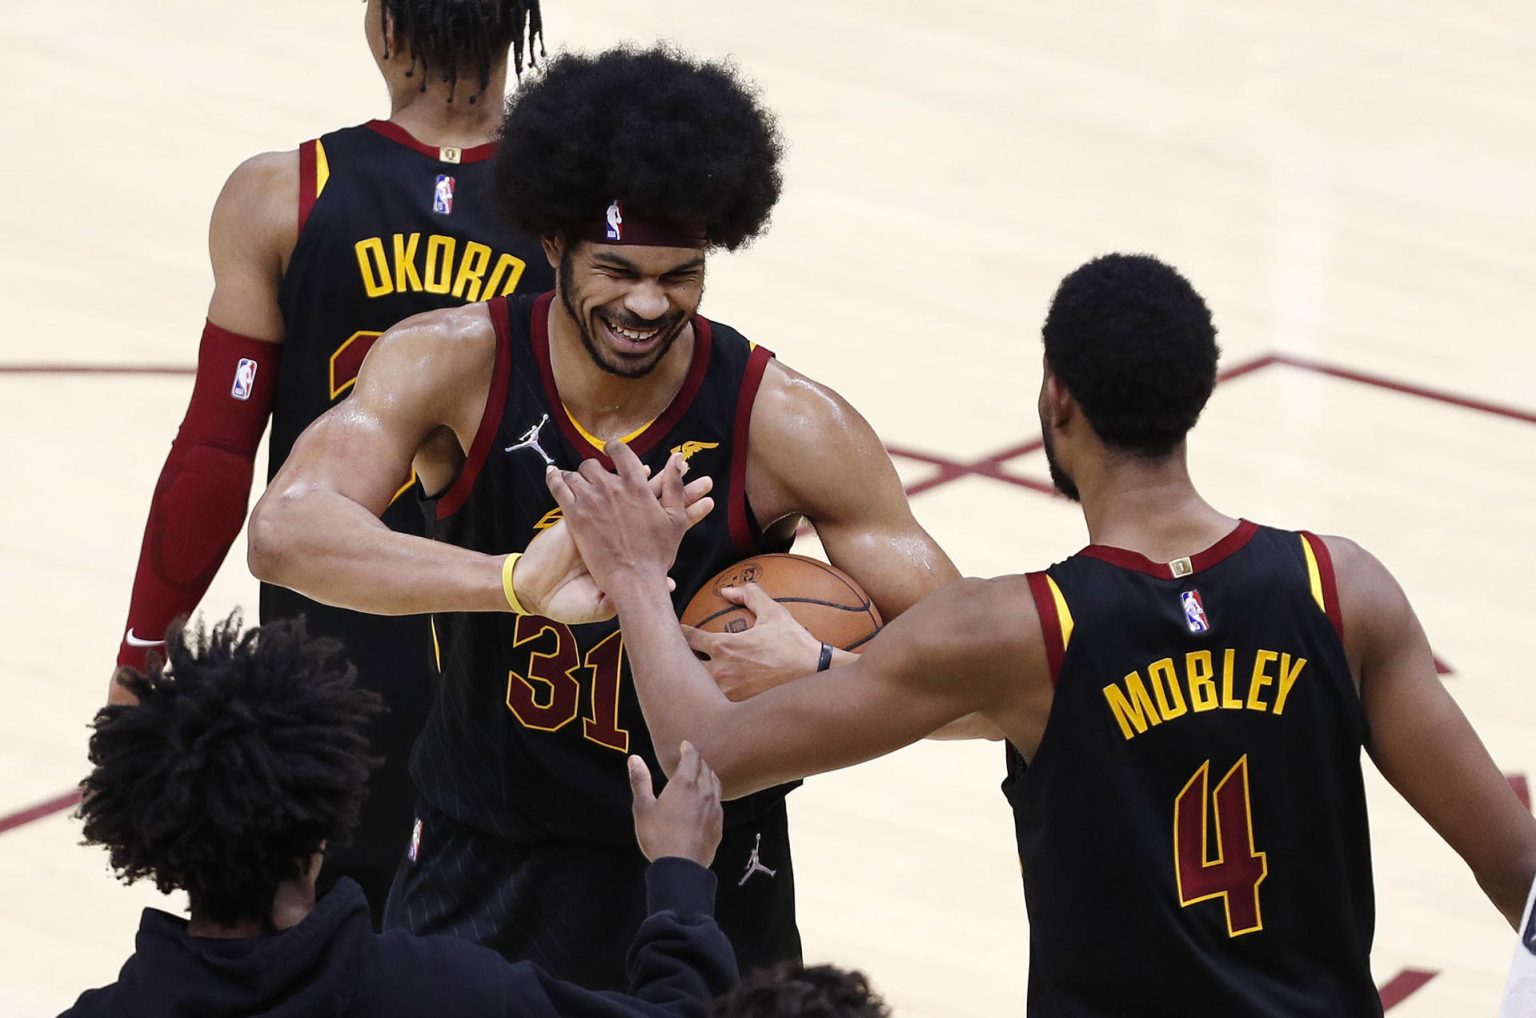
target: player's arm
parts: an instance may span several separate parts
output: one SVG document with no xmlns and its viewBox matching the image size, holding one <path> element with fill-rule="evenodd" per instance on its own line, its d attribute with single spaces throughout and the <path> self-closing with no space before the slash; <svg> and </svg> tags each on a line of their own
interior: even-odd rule
<svg viewBox="0 0 1536 1018">
<path fill-rule="evenodd" d="M 1328 537 L 1326 543 L 1334 563 L 1347 652 L 1359 678 L 1361 698 L 1369 726 L 1367 749 L 1382 774 L 1470 866 L 1480 885 L 1513 926 L 1518 920 L 1536 871 L 1536 821 L 1518 799 L 1439 677 L 1425 632 L 1397 581 L 1374 557 L 1346 538 Z"/>
<path fill-rule="evenodd" d="M 638 461 L 627 447 L 610 451 L 620 474 L 611 476 L 589 463 L 574 475 L 552 470 L 549 482 L 590 568 L 617 606 L 639 697 L 664 769 L 674 766 L 677 754 L 666 751 L 686 736 L 712 764 L 731 798 L 785 781 L 863 761 L 899 748 L 959 718 L 978 712 L 992 718 L 1007 718 L 1020 691 L 1030 688 L 1028 662 L 1042 657 L 1039 629 L 1026 585 L 1018 579 L 961 581 L 944 587 L 894 621 L 852 662 L 784 684 L 743 702 L 732 702 L 718 687 L 688 645 L 664 596 L 664 579 L 680 534 L 667 498 L 647 506 L 637 479 Z"/>
<path fill-rule="evenodd" d="M 257 578 L 293 589 L 321 602 L 384 615 L 457 610 L 508 610 L 500 576 L 503 556 L 491 556 L 391 530 L 379 519 L 409 474 L 420 451 L 424 483 L 447 483 L 463 460 L 488 397 L 495 353 L 494 331 L 484 305 L 412 317 L 385 332 L 366 356 L 351 396 L 317 419 L 302 435 L 252 513 L 247 561 Z"/>
<path fill-rule="evenodd" d="M 811 520 L 831 562 L 852 576 L 871 597 L 884 619 L 891 620 L 928 593 L 960 577 L 953 563 L 913 516 L 900 481 L 884 447 L 866 420 L 842 396 L 776 362 L 770 362 L 753 408 L 747 490 L 754 511 L 764 524 L 801 515 Z M 734 591 L 725 595 L 754 611 L 754 628 L 738 634 L 688 633 L 692 646 L 709 656 L 711 672 L 732 697 L 744 698 L 816 668 L 821 644 L 784 612 L 773 611 L 771 600 L 758 591 Z M 833 662 L 843 663 L 855 655 L 837 650 Z"/>
<path fill-rule="evenodd" d="M 292 151 L 255 156 L 234 170 L 217 199 L 210 222 L 209 243 L 214 289 L 200 346 L 194 390 L 176 438 L 158 479 L 147 518 L 117 665 L 143 670 L 149 650 L 160 646 L 169 622 L 197 607 L 244 522 L 257 448 L 271 412 L 283 326 L 277 298 L 284 268 L 297 236 L 298 154 Z M 109 702 L 128 702 L 129 694 L 114 682 L 109 689 Z"/>
<path fill-rule="evenodd" d="M 391 328 L 369 351 L 350 397 L 320 417 L 304 432 L 252 513 L 247 560 L 254 575 L 328 604 L 384 615 L 448 611 L 511 611 L 507 582 L 523 609 L 565 622 L 580 623 L 611 617 L 614 609 L 590 578 L 566 530 L 558 525 L 541 533 L 513 563 L 507 554 L 487 554 L 392 530 L 379 519 L 414 468 L 429 490 L 443 490 L 455 479 L 485 414 L 495 356 L 495 334 L 485 304 L 415 316 Z M 685 488 L 689 525 L 711 511 L 708 477 Z M 662 473 L 680 474 L 682 459 L 677 456 Z"/>
</svg>

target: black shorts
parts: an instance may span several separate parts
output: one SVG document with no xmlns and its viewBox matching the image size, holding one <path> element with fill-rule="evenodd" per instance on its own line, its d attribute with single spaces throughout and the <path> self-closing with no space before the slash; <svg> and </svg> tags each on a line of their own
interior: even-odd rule
<svg viewBox="0 0 1536 1018">
<path fill-rule="evenodd" d="M 510 960 L 532 960 L 556 976 L 593 989 L 624 990 L 627 985 L 625 956 L 646 912 L 644 874 L 647 862 L 636 847 L 584 842 L 552 841 L 528 843 L 505 841 L 457 821 L 424 803 L 418 810 L 421 826 L 414 862 L 408 849 L 390 892 L 384 918 L 385 929 L 403 929 L 416 934 L 447 934 L 469 939 L 496 950 Z M 735 948 L 741 972 L 802 957 L 795 917 L 793 873 L 783 801 L 756 819 L 726 831 L 712 867 L 718 878 L 716 917 Z"/>
</svg>

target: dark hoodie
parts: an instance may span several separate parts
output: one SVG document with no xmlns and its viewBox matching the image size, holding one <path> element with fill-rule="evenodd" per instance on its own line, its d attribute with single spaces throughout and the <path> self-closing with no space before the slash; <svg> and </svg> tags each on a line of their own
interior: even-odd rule
<svg viewBox="0 0 1536 1018">
<path fill-rule="evenodd" d="M 269 1018 L 365 1018 L 458 1016 L 704 1016 L 713 998 L 734 986 L 737 974 L 733 950 L 713 918 L 714 874 L 681 858 L 662 858 L 646 870 L 649 916 L 642 924 L 629 953 L 630 993 L 596 992 L 551 977 L 531 962 L 511 963 L 486 947 L 447 937 L 416 937 L 403 932 L 373 933 L 365 897 L 350 878 L 340 881 L 299 925 L 272 935 L 242 939 L 191 938 L 186 920 L 155 909 L 144 909 L 134 953 L 113 985 L 85 992 L 65 1016 L 131 1018 L 202 1018 L 258 1016 Z"/>
</svg>

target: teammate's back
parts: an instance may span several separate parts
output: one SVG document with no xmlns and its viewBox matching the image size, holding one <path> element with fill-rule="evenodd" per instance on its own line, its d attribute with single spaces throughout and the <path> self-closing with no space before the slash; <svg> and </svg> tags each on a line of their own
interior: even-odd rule
<svg viewBox="0 0 1536 1018">
<path fill-rule="evenodd" d="M 1370 852 L 1360 762 L 1366 722 L 1340 637 L 1337 598 L 1327 546 L 1317 537 L 1243 523 L 1208 550 L 1164 564 L 1121 549 L 1093 546 L 1029 579 L 1057 687 L 1045 733 L 1026 770 L 1010 748 L 1011 775 L 1004 786 L 1015 811 L 1032 933 L 1029 997 L 1041 1014 L 1144 1014 L 1152 986 L 1162 1014 L 1363 1015 L 1381 1010 L 1368 967 L 1373 925 Z"/>
</svg>

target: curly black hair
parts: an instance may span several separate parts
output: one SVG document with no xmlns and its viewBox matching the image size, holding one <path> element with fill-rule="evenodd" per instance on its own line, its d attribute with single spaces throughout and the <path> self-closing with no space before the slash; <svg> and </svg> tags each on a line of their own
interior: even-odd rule
<svg viewBox="0 0 1536 1018">
<path fill-rule="evenodd" d="M 93 771 L 81 782 L 84 843 L 106 846 L 112 867 L 126 884 L 148 876 L 162 892 L 185 888 L 195 914 L 222 923 L 268 918 L 279 883 L 300 877 L 303 865 L 324 843 L 337 844 L 355 825 L 367 774 L 379 762 L 368 753 L 367 725 L 381 707 L 377 695 L 354 687 L 355 672 L 335 639 L 307 639 L 303 618 L 275 623 L 241 633 L 239 611 L 211 629 L 174 624 L 167 636 L 168 663 L 152 659 L 146 675 L 124 668 L 116 677 L 139 703 L 103 707 L 96 715 L 88 749 Z"/>
<path fill-rule="evenodd" d="M 478 71 L 479 87 L 467 100 L 473 105 L 489 85 L 492 66 L 504 59 L 509 45 L 512 49 L 515 71 L 520 79 L 526 46 L 529 62 L 536 67 L 535 42 L 543 56 L 542 19 L 539 0 L 380 0 L 380 19 L 387 25 L 392 19 L 397 34 L 408 43 L 413 61 L 406 76 L 414 76 L 418 63 L 422 73 L 421 91 L 426 91 L 430 73 L 435 69 L 450 86 L 449 103 L 454 99 L 461 65 L 474 65 Z"/>
<path fill-rule="evenodd" d="M 760 104 L 755 88 L 729 64 L 701 61 L 667 45 L 646 49 L 619 47 L 595 55 L 561 54 L 550 61 L 543 75 L 508 97 L 501 139 L 493 170 L 496 201 L 506 220 L 536 236 L 571 236 L 590 224 L 600 223 L 608 204 L 616 199 L 645 218 L 674 223 L 701 224 L 708 245 L 734 250 L 761 234 L 780 195 L 783 144 L 773 115 Z"/>
<path fill-rule="evenodd" d="M 746 975 L 735 990 L 714 1002 L 713 1018 L 889 1018 L 890 1009 L 862 972 L 824 965 L 806 967 L 792 962 Z"/>
<path fill-rule="evenodd" d="M 1045 357 L 1050 369 L 1080 405 L 1089 423 L 1106 446 L 1150 457 L 1164 456 L 1176 448 L 1198 419 L 1214 388 L 1219 350 L 1211 314 L 1202 297 L 1178 271 L 1150 255 L 1109 254 L 1091 260 L 1064 278 L 1054 297 L 1043 328 Z"/>
</svg>

